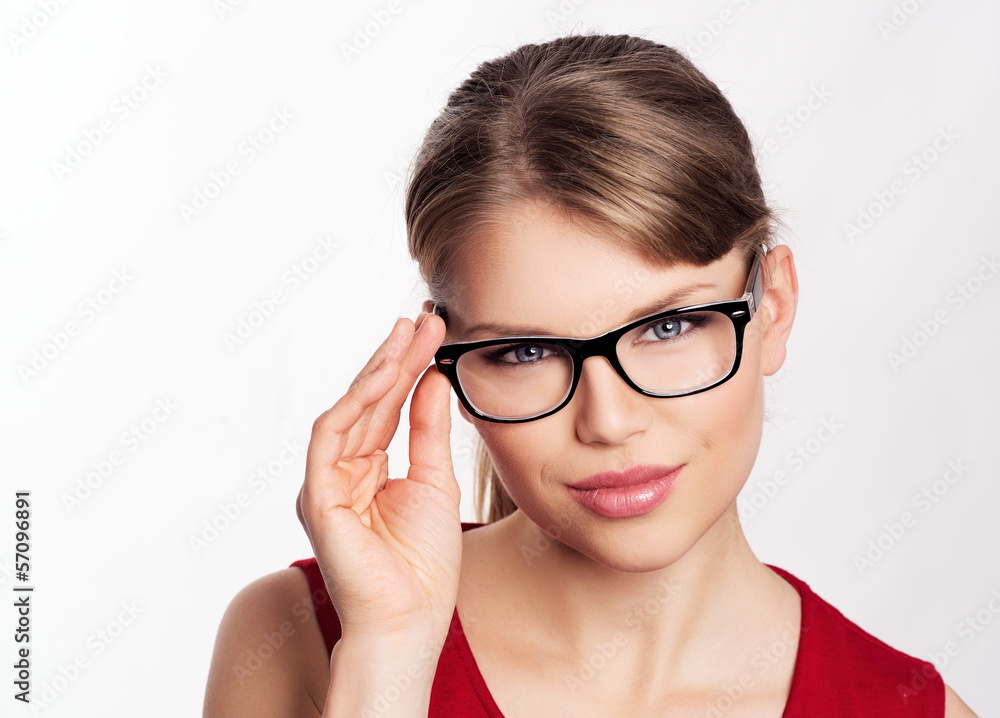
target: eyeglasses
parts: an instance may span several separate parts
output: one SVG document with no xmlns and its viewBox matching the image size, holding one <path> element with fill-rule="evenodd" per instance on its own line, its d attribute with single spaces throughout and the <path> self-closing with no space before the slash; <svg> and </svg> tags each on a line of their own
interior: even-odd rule
<svg viewBox="0 0 1000 718">
<path fill-rule="evenodd" d="M 460 401 L 472 416 L 490 422 L 517 423 L 539 419 L 555 413 L 571 400 L 580 379 L 584 359 L 602 355 L 629 386 L 646 397 L 684 397 L 705 391 L 728 381 L 739 370 L 745 326 L 751 321 L 762 295 L 761 253 L 756 253 L 742 298 L 687 306 L 649 315 L 589 339 L 565 337 L 507 337 L 442 345 L 434 356 L 437 369 L 449 379 Z M 447 312 L 435 304 L 433 311 L 447 322 Z"/>
</svg>

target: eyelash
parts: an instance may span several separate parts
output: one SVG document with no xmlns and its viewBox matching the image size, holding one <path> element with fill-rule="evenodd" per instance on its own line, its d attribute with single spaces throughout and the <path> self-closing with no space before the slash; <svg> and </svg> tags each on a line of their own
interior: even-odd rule
<svg viewBox="0 0 1000 718">
<path fill-rule="evenodd" d="M 523 347 L 545 346 L 545 342 L 539 342 L 525 342 L 502 345 L 493 351 L 483 355 L 483 361 L 490 366 L 521 367 L 533 365 L 550 355 L 543 355 L 539 360 L 532 362 L 508 362 L 500 358 Z M 689 326 L 674 338 L 653 341 L 663 342 L 672 341 L 677 342 L 689 337 L 699 329 L 709 322 L 709 318 L 703 314 L 694 313 L 681 315 L 679 320 Z M 651 328 L 663 322 L 674 320 L 678 317 L 668 317 L 656 320 L 635 328 L 644 330 L 643 335 Z"/>
<path fill-rule="evenodd" d="M 699 329 L 705 326 L 710 320 L 706 314 L 692 313 L 656 320 L 645 325 L 640 325 L 639 329 L 647 330 L 652 327 L 667 321 L 672 321 L 676 319 L 681 322 L 688 325 L 688 328 L 683 330 L 681 334 L 670 339 L 656 341 L 679 341 L 688 338 Z"/>
</svg>

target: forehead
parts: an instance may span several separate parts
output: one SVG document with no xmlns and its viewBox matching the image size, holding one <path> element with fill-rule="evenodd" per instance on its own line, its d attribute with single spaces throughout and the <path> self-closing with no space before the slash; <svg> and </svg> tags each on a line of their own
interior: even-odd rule
<svg viewBox="0 0 1000 718">
<path fill-rule="evenodd" d="M 465 341 L 511 335 L 593 336 L 629 321 L 634 310 L 674 294 L 680 302 L 672 306 L 734 298 L 742 292 L 741 262 L 733 253 L 703 268 L 682 262 L 665 267 L 615 245 L 615 238 L 592 233 L 548 205 L 537 203 L 506 213 L 502 222 L 491 224 L 471 238 L 458 269 L 454 294 L 448 309 L 448 341 Z M 481 330 L 469 331 L 482 324 L 495 325 Z M 664 306 L 649 310 L 648 314 L 672 307 Z"/>
</svg>

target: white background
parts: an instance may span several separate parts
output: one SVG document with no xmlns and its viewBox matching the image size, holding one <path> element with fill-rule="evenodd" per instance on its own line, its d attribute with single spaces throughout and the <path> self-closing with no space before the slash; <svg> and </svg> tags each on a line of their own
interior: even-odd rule
<svg viewBox="0 0 1000 718">
<path fill-rule="evenodd" d="M 935 662 L 948 682 L 981 716 L 1000 714 L 1000 598 L 998 565 L 1000 277 L 983 262 L 1000 254 L 996 225 L 1000 6 L 990 2 L 672 2 L 601 0 L 472 4 L 439 0 L 346 3 L 296 2 L 50 2 L 10 0 L 0 14 L 0 235 L 2 494 L 0 521 L 3 714 L 32 715 L 13 700 L 13 491 L 32 491 L 33 695 L 55 700 L 35 712 L 53 716 L 199 715 L 216 628 L 229 599 L 246 583 L 313 554 L 294 512 L 312 420 L 338 398 L 400 315 L 415 317 L 425 294 L 405 246 L 401 182 L 407 162 L 448 93 L 481 61 L 570 30 L 635 33 L 683 48 L 725 91 L 755 139 L 769 196 L 784 213 L 799 274 L 801 299 L 785 367 L 768 382 L 770 419 L 756 466 L 741 497 L 749 539 L 761 560 L 789 569 L 861 626 L 900 650 Z M 455 461 L 463 491 L 463 521 L 473 519 L 470 429 L 453 407 Z M 234 348 L 223 340 L 275 289 L 286 299 Z M 313 255 L 321 236 L 338 245 L 297 288 L 284 275 Z M 390 452 L 392 477 L 406 474 L 407 405 Z M 246 148 L 278 110 L 292 117 L 253 158 Z M 85 493 L 83 481 L 117 450 L 123 461 Z M 183 216 L 199 190 L 212 196 L 201 212 Z M 909 511 L 915 520 L 896 538 L 887 529 Z M 243 493 L 244 505 L 228 525 L 223 508 Z M 847 236 L 862 211 L 875 217 L 859 235 Z M 278 461 L 286 441 L 302 449 L 287 466 Z M 217 179 L 231 161 L 240 169 L 219 191 Z M 134 605 L 138 615 L 122 628 L 123 605 Z M 949 461 L 968 467 L 946 484 Z M 89 664 L 75 675 L 67 667 L 81 654 Z M 936 502 L 914 503 L 925 488 Z M 250 483 L 260 469 L 272 482 Z"/>
</svg>

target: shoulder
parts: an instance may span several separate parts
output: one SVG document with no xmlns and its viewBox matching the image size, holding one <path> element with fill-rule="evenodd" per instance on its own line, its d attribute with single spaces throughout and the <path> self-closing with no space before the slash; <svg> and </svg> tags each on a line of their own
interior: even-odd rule
<svg viewBox="0 0 1000 718">
<path fill-rule="evenodd" d="M 947 684 L 945 687 L 945 707 L 944 718 L 979 718 Z"/>
<path fill-rule="evenodd" d="M 231 600 L 222 617 L 216 639 L 206 690 L 203 715 L 207 718 L 224 718 L 252 713 L 279 716 L 321 715 L 327 687 L 329 659 L 316 618 L 311 608 L 311 593 L 306 574 L 299 567 L 291 566 L 256 579 L 240 590 Z"/>
</svg>

